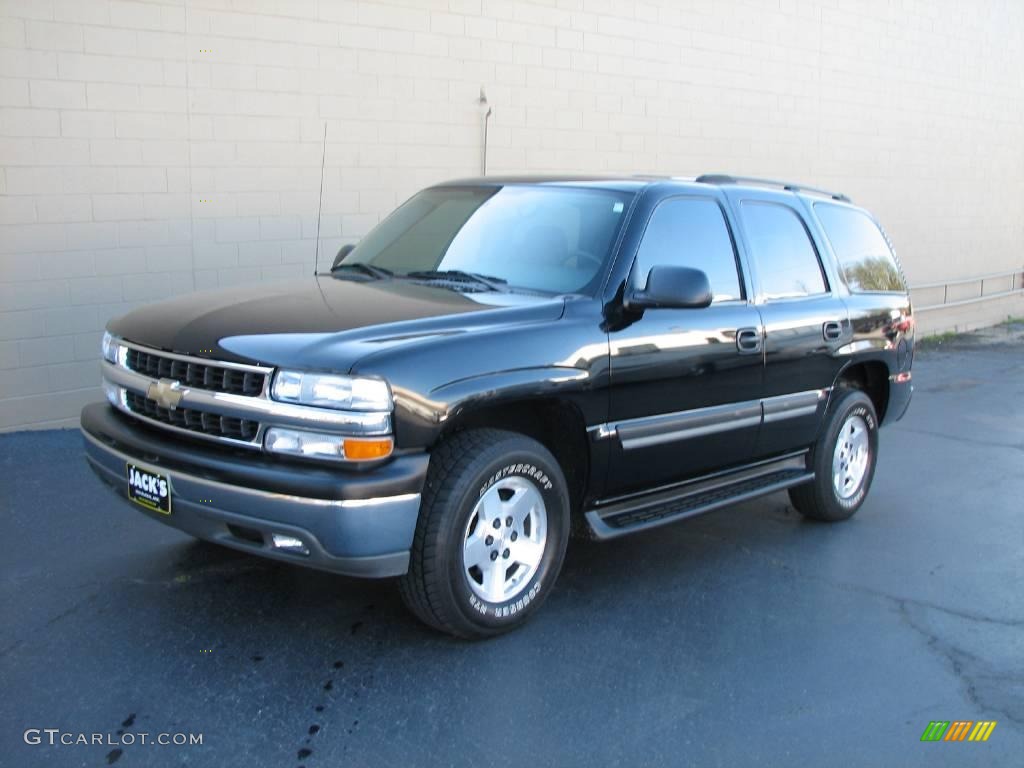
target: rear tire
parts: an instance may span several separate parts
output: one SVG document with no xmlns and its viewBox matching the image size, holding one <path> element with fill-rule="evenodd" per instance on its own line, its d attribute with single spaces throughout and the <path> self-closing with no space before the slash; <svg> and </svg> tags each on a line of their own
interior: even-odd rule
<svg viewBox="0 0 1024 768">
<path fill-rule="evenodd" d="M 400 593 L 407 607 L 423 622 L 443 632 L 469 639 L 500 635 L 524 623 L 549 593 L 562 565 L 569 535 L 570 505 L 566 481 L 554 456 L 538 442 L 516 433 L 490 428 L 461 432 L 442 442 L 432 454 L 407 574 L 399 580 Z"/>
<path fill-rule="evenodd" d="M 848 519 L 861 507 L 870 488 L 877 460 L 878 440 L 878 421 L 872 401 L 863 391 L 851 389 L 836 390 L 836 397 L 829 409 L 826 425 L 808 459 L 808 466 L 815 474 L 814 481 L 789 489 L 789 495 L 794 507 L 807 518 L 828 522 L 836 522 Z"/>
</svg>

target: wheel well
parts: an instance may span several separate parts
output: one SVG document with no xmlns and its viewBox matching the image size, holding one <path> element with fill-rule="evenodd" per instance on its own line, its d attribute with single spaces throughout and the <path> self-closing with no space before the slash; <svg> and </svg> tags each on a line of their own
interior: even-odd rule
<svg viewBox="0 0 1024 768">
<path fill-rule="evenodd" d="M 558 462 L 567 481 L 573 513 L 581 509 L 588 482 L 590 467 L 590 455 L 584 418 L 576 407 L 565 401 L 554 399 L 516 401 L 478 407 L 455 418 L 440 435 L 441 440 L 457 432 L 483 427 L 507 430 L 528 436 L 538 441 L 550 451 Z"/>
<path fill-rule="evenodd" d="M 868 361 L 851 365 L 842 371 L 837 380 L 837 385 L 843 385 L 864 391 L 872 401 L 880 423 L 884 420 L 889 397 L 889 388 L 888 384 L 889 372 L 888 366 L 884 363 L 879 361 Z"/>
</svg>

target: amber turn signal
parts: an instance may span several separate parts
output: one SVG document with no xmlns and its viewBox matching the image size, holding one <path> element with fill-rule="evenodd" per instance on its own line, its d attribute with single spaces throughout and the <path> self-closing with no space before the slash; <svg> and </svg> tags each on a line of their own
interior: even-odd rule
<svg viewBox="0 0 1024 768">
<path fill-rule="evenodd" d="M 344 459 L 357 461 L 379 459 L 389 456 L 393 448 L 393 440 L 389 438 L 369 439 L 361 439 L 345 438 L 344 443 Z"/>
</svg>

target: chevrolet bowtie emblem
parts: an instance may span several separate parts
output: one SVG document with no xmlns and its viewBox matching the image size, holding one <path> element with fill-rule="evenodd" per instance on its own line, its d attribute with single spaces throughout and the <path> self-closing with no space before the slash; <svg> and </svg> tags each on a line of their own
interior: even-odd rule
<svg viewBox="0 0 1024 768">
<path fill-rule="evenodd" d="M 177 408 L 183 396 L 187 391 L 187 389 L 182 389 L 180 382 L 170 379 L 160 379 L 159 381 L 153 382 L 149 385 L 147 392 L 147 397 L 155 402 L 162 407 L 173 411 Z"/>
</svg>

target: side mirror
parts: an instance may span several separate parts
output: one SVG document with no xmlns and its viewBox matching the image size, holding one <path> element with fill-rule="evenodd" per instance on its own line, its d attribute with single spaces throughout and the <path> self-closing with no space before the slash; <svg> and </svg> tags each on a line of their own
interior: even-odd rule
<svg viewBox="0 0 1024 768">
<path fill-rule="evenodd" d="M 355 248 L 354 244 L 348 243 L 350 244 L 343 245 L 339 250 L 332 264 L 331 270 L 333 270 L 339 266 L 351 251 Z"/>
<path fill-rule="evenodd" d="M 649 273 L 645 290 L 635 290 L 625 296 L 624 303 L 627 309 L 668 308 L 704 308 L 711 304 L 713 298 L 709 281 L 706 274 L 700 270 L 681 266 L 653 266 Z"/>
</svg>

